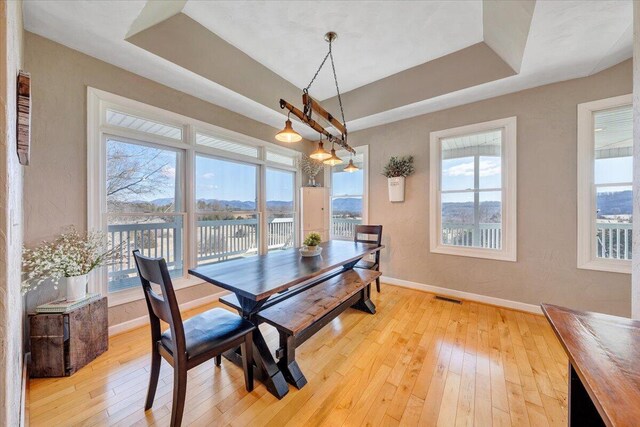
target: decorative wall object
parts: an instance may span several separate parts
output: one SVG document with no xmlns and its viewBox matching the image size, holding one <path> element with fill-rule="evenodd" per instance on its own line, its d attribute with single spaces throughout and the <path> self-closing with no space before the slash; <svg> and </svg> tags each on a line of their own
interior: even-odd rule
<svg viewBox="0 0 640 427">
<path fill-rule="evenodd" d="M 29 165 L 30 155 L 30 140 L 31 114 L 31 102 L 30 79 L 30 74 L 23 71 L 19 71 L 17 81 L 17 151 L 19 162 L 23 165 Z"/>
<path fill-rule="evenodd" d="M 408 156 L 400 157 L 392 156 L 384 168 L 383 173 L 388 179 L 388 186 L 389 200 L 392 202 L 403 202 L 404 200 L 405 178 L 413 174 L 415 169 L 413 165 L 413 156 Z"/>
<path fill-rule="evenodd" d="M 315 178 L 319 172 L 323 170 L 324 166 L 323 162 L 311 158 L 307 155 L 303 153 L 301 161 L 301 168 L 304 173 L 307 177 L 309 181 L 307 185 L 309 187 L 316 187 Z"/>
</svg>

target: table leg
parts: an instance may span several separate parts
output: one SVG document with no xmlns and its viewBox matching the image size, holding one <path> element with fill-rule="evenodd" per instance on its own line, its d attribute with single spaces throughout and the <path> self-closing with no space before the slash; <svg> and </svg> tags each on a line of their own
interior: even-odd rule
<svg viewBox="0 0 640 427">
<path fill-rule="evenodd" d="M 240 315 L 251 322 L 256 325 L 256 329 L 253 333 L 254 377 L 264 383 L 268 391 L 280 399 L 287 394 L 289 390 L 287 382 L 283 374 L 276 363 L 261 332 L 258 327 L 258 323 L 255 317 L 255 313 L 257 313 L 266 301 L 254 301 L 236 294 L 242 309 Z M 241 359 L 237 349 L 225 353 L 224 356 L 232 362 L 241 366 Z"/>
<path fill-rule="evenodd" d="M 370 284 L 362 289 L 361 294 L 361 299 L 356 302 L 352 307 L 361 311 L 372 314 L 376 313 L 375 305 L 373 303 L 370 299 Z"/>
<path fill-rule="evenodd" d="M 569 413 L 569 426 L 599 427 L 605 425 L 583 384 L 571 364 L 569 363 Z"/>
<path fill-rule="evenodd" d="M 295 359 L 295 353 L 296 345 L 294 336 L 288 336 L 284 334 L 280 334 L 280 347 L 277 352 L 278 352 L 279 361 L 277 363 L 280 369 L 289 383 L 300 389 L 307 384 L 307 381 Z"/>
</svg>

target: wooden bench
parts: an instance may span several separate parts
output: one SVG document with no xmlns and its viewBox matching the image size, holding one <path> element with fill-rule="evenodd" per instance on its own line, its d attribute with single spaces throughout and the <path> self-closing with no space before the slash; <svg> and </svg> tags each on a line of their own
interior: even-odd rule
<svg viewBox="0 0 640 427">
<path fill-rule="evenodd" d="M 293 291 L 290 297 L 283 296 L 275 303 L 270 305 L 258 312 L 256 317 L 259 321 L 271 325 L 279 331 L 280 345 L 276 352 L 276 356 L 279 360 L 278 365 L 288 382 L 299 388 L 306 384 L 306 380 L 295 360 L 295 349 L 348 308 L 352 307 L 371 313 L 375 313 L 375 309 L 369 299 L 370 285 L 382 274 L 377 271 L 358 269 L 350 269 L 338 273 L 321 282 L 306 288 L 298 292 Z M 220 298 L 221 302 L 238 309 L 239 305 L 234 295 L 228 295 Z"/>
</svg>

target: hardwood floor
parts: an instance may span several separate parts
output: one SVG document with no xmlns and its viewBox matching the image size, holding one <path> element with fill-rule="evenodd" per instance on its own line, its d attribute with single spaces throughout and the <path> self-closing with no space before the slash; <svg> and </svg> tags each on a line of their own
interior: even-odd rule
<svg viewBox="0 0 640 427">
<path fill-rule="evenodd" d="M 292 387 L 285 399 L 277 400 L 259 382 L 252 393 L 245 392 L 242 370 L 224 359 L 222 368 L 216 368 L 212 360 L 190 371 L 183 425 L 205 426 L 212 425 L 256 426 L 313 425 L 505 426 L 565 426 L 567 422 L 567 359 L 546 320 L 541 316 L 464 301 L 461 305 L 434 299 L 433 294 L 384 285 L 381 294 L 371 293 L 379 313 L 373 316 L 349 309 L 303 345 L 297 353 L 297 359 L 309 382 L 300 391 Z M 29 409 L 31 425 L 120 425 L 169 425 L 173 370 L 163 361 L 154 408 L 145 413 L 143 409 L 149 374 L 149 328 L 141 328 L 111 338 L 109 351 L 69 378 L 31 380 Z M 276 349 L 277 335 L 272 327 L 264 325 L 265 335 L 272 349 Z M 187 313 L 185 317 L 212 307 L 208 306 Z"/>
</svg>

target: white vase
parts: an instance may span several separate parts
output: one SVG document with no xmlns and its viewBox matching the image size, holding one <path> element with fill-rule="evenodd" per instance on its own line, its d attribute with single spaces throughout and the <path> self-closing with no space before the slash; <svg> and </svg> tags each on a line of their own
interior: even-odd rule
<svg viewBox="0 0 640 427">
<path fill-rule="evenodd" d="M 405 177 L 393 177 L 388 179 L 388 186 L 389 200 L 392 202 L 404 202 Z"/>
<path fill-rule="evenodd" d="M 88 280 L 88 274 L 78 276 L 66 277 L 66 297 L 67 301 L 74 301 L 79 300 L 86 297 L 86 293 Z"/>
</svg>

